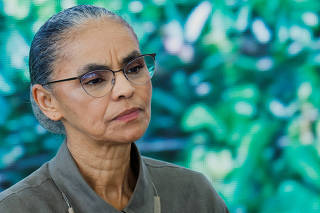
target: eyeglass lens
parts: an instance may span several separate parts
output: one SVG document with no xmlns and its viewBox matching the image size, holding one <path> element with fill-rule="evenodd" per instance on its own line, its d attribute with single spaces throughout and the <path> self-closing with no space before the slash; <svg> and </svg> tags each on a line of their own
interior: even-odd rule
<svg viewBox="0 0 320 213">
<path fill-rule="evenodd" d="M 111 90 L 113 86 L 113 81 L 114 75 L 112 71 L 104 70 L 98 70 L 87 73 L 81 77 L 80 81 L 83 88 L 88 94 L 94 97 L 101 97 L 107 94 Z M 153 56 L 145 55 L 147 56 L 142 56 L 135 59 L 128 63 L 124 68 L 124 72 L 128 80 L 132 83 L 138 85 L 142 85 L 146 83 L 150 80 L 154 73 L 155 69 L 155 64 Z"/>
</svg>

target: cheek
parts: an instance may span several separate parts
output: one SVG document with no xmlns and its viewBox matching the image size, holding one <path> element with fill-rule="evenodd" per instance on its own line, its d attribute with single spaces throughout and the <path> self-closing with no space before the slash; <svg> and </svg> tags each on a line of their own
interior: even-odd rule
<svg viewBox="0 0 320 213">
<path fill-rule="evenodd" d="M 151 103 L 152 91 L 152 87 L 151 83 L 150 83 L 146 85 L 146 87 L 143 92 L 142 95 L 143 101 L 144 99 L 146 113 L 150 121 L 151 111 Z"/>
<path fill-rule="evenodd" d="M 63 116 L 67 122 L 74 123 L 74 125 L 84 125 L 88 125 L 93 127 L 104 117 L 104 113 L 108 105 L 106 98 L 102 103 L 101 99 L 97 99 L 90 96 L 86 94 L 83 90 L 79 91 L 78 88 L 61 88 L 60 92 L 58 95 L 58 100 L 60 104 L 60 110 Z M 69 90 L 70 92 L 65 91 Z"/>
<path fill-rule="evenodd" d="M 149 108 L 151 104 L 152 90 L 152 86 L 151 82 L 147 84 L 143 92 L 143 97 L 145 101 L 149 106 Z"/>
<path fill-rule="evenodd" d="M 119 123 L 106 122 L 111 116 L 113 107 L 119 107 L 114 102 L 110 102 L 111 100 L 106 96 L 102 98 L 94 98 L 81 91 L 76 88 L 59 88 L 59 93 L 58 97 L 60 105 L 61 112 L 67 125 L 72 128 L 90 135 L 95 138 L 103 138 L 115 141 L 130 141 L 139 139 L 143 135 L 149 124 L 151 115 L 151 105 L 152 87 L 151 83 L 147 84 L 136 88 L 136 93 L 132 98 L 127 101 L 144 106 L 144 115 L 139 122 L 128 125 L 124 125 Z"/>
</svg>

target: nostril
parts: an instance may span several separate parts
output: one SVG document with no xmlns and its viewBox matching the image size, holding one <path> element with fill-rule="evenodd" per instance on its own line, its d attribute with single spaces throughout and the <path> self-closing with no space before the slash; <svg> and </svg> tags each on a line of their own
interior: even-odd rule
<svg viewBox="0 0 320 213">
<path fill-rule="evenodd" d="M 126 98 L 126 96 L 125 95 L 121 95 L 117 98 L 120 99 Z"/>
</svg>

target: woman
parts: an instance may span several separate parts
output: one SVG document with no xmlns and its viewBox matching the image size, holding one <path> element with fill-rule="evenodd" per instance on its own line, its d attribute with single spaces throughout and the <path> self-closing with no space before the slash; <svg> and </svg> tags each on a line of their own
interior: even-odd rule
<svg viewBox="0 0 320 213">
<path fill-rule="evenodd" d="M 203 175 L 171 164 L 147 158 L 141 156 L 134 142 L 143 135 L 148 126 L 150 118 L 150 105 L 152 89 L 150 80 L 153 74 L 155 54 L 141 54 L 136 35 L 131 27 L 120 17 L 103 8 L 85 5 L 81 5 L 63 11 L 50 18 L 39 30 L 33 39 L 30 51 L 29 65 L 31 82 L 31 98 L 34 112 L 40 123 L 49 130 L 58 133 L 63 133 L 67 136 L 55 157 L 28 177 L 0 194 L 0 212 L 77 212 L 134 212 L 139 213 L 166 212 L 227 212 L 226 206 Z"/>
</svg>

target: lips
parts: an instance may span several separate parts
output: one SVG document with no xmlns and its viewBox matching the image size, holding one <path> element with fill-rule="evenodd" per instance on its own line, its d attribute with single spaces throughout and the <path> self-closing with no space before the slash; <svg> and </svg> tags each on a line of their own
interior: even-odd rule
<svg viewBox="0 0 320 213">
<path fill-rule="evenodd" d="M 112 120 L 122 120 L 127 121 L 137 118 L 141 109 L 137 107 L 132 107 L 134 108 L 127 109 L 123 111 L 114 117 Z"/>
</svg>

